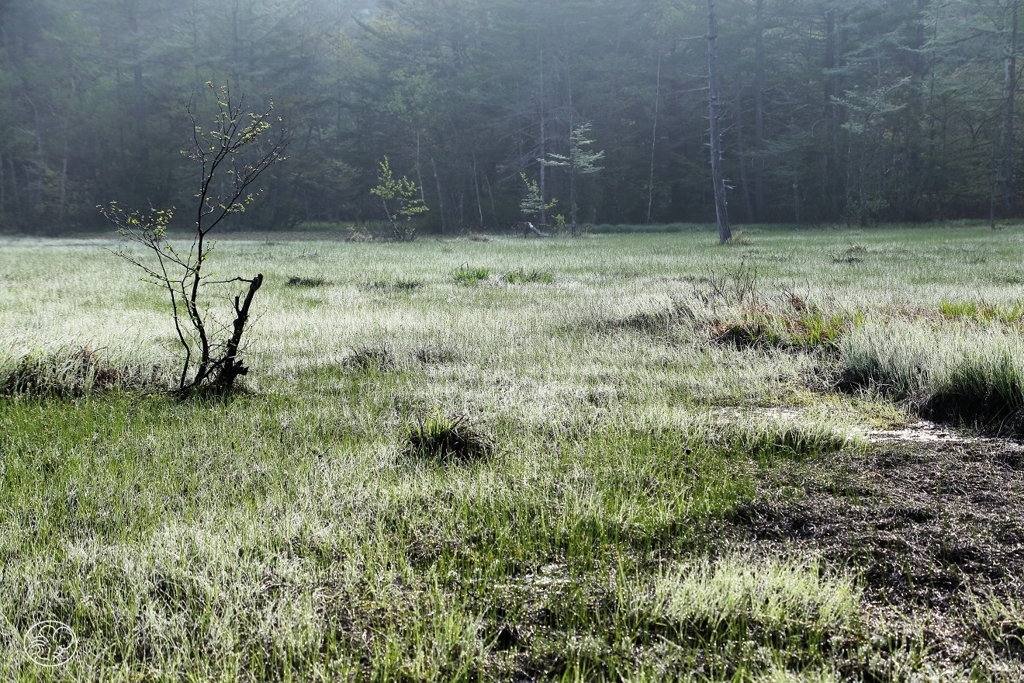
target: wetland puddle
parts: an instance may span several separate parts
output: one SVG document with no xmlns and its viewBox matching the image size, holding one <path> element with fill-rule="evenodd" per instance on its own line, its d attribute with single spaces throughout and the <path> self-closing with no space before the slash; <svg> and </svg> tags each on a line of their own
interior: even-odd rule
<svg viewBox="0 0 1024 683">
<path fill-rule="evenodd" d="M 928 444 L 938 444 L 942 443 L 957 444 L 988 444 L 1002 448 L 1021 449 L 1022 445 L 1011 439 L 979 436 L 974 434 L 962 433 L 952 428 L 936 423 L 924 420 L 918 420 L 901 429 L 895 430 L 870 430 L 862 433 L 870 443 L 893 443 L 906 442 Z"/>
<path fill-rule="evenodd" d="M 1015 439 L 985 436 L 962 432 L 944 425 L 924 420 L 920 420 L 898 430 L 872 430 L 861 433 L 868 443 L 875 446 L 896 445 L 904 444 L 938 449 L 949 448 L 975 451 L 986 454 L 997 464 L 1019 471 L 1024 463 L 1024 443 Z"/>
<path fill-rule="evenodd" d="M 871 444 L 897 444 L 901 443 L 931 445 L 947 444 L 952 445 L 970 445 L 993 448 L 1005 452 L 1015 452 L 1024 453 L 1024 443 L 1008 438 L 985 436 L 961 431 L 949 426 L 927 420 L 919 419 L 908 424 L 901 429 L 874 429 L 855 427 L 850 430 L 850 437 L 861 437 Z M 807 411 L 792 407 L 772 407 L 751 409 L 727 408 L 717 409 L 712 413 L 732 419 L 744 420 L 757 419 L 793 423 L 817 419 Z"/>
</svg>

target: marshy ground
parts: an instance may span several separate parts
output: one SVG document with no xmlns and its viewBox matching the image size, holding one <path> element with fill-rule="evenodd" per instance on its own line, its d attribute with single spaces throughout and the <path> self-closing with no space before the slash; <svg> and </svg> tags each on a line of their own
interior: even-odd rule
<svg viewBox="0 0 1024 683">
<path fill-rule="evenodd" d="M 457 238 L 403 243 L 346 242 L 323 235 L 238 237 L 221 242 L 210 261 L 219 274 L 266 274 L 247 357 L 253 369 L 244 392 L 228 398 L 177 399 L 167 394 L 177 368 L 167 301 L 109 252 L 114 240 L 7 239 L 0 243 L 0 670 L 10 680 L 667 680 L 877 681 L 1024 680 L 1024 294 L 1024 228 L 949 226 L 910 229 L 748 230 L 737 244 L 717 247 L 710 233 L 590 236 L 578 239 Z M 36 623 L 65 623 L 76 635 L 73 654 L 54 667 L 31 656 Z"/>
</svg>

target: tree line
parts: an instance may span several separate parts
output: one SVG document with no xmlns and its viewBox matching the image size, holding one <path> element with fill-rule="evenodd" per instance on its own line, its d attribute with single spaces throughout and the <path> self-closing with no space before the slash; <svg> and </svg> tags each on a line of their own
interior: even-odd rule
<svg viewBox="0 0 1024 683">
<path fill-rule="evenodd" d="M 215 112 L 217 88 L 227 83 L 255 111 L 271 110 L 290 140 L 287 163 L 276 165 L 259 180 L 266 192 L 243 216 L 248 228 L 289 228 L 304 222 L 388 220 L 373 190 L 384 158 L 396 175 L 412 180 L 427 211 L 416 219 L 441 232 L 507 227 L 519 221 L 533 186 L 548 224 L 710 222 L 716 218 L 709 155 L 707 6 L 702 0 L 0 0 L 0 228 L 32 233 L 91 228 L 103 222 L 97 207 L 115 200 L 130 206 L 164 208 L 190 204 L 194 170 L 182 153 L 193 133 L 186 111 Z M 722 171 L 734 222 L 857 223 L 1015 216 L 1024 204 L 1018 112 L 1020 2 L 1009 0 L 717 0 L 717 53 Z M 592 158 L 588 167 L 572 160 L 585 150 Z"/>
</svg>

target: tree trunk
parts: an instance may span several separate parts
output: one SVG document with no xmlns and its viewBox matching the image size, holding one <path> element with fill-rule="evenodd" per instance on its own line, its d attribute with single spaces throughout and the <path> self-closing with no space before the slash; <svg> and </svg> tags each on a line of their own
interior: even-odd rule
<svg viewBox="0 0 1024 683">
<path fill-rule="evenodd" d="M 545 88 L 544 67 L 544 53 L 542 49 L 540 56 L 540 89 L 539 94 L 540 116 L 540 136 L 539 145 L 540 151 L 539 162 L 540 166 L 539 171 L 539 191 L 542 207 L 540 213 L 540 221 L 542 225 L 547 225 L 546 192 L 546 130 L 544 92 Z"/>
<path fill-rule="evenodd" d="M 132 116 L 135 133 L 133 144 L 135 149 L 134 162 L 137 169 L 148 169 L 150 165 L 150 145 L 147 140 L 148 122 L 148 112 L 143 65 L 143 49 L 138 20 L 140 10 L 138 1 L 127 3 L 127 26 L 129 37 L 132 80 Z M 146 176 L 142 173 L 130 173 L 132 192 L 146 185 Z"/>
<path fill-rule="evenodd" d="M 840 109 L 835 100 L 841 90 L 840 77 L 837 72 L 841 60 L 840 55 L 841 51 L 838 21 L 835 10 L 830 8 L 825 13 L 824 19 L 825 29 L 825 44 L 824 67 L 833 72 L 825 78 L 824 99 L 824 106 L 827 130 L 822 172 L 822 194 L 831 218 L 836 221 L 844 212 L 849 221 L 850 189 L 850 166 L 853 162 L 852 155 L 848 153 L 845 168 L 845 179 L 841 179 L 840 175 L 843 171 L 843 166 L 840 162 Z M 845 207 L 840 207 L 840 194 L 845 198 Z"/>
<path fill-rule="evenodd" d="M 417 130 L 416 137 L 416 168 L 417 180 L 419 188 L 420 198 L 424 205 L 426 204 L 426 198 L 424 192 L 424 187 L 421 173 L 420 156 L 420 134 Z"/>
<path fill-rule="evenodd" d="M 735 116 L 737 136 L 737 153 L 739 160 L 739 167 L 741 194 L 747 223 L 754 222 L 753 208 L 747 168 L 747 153 L 743 125 L 743 88 L 737 90 L 735 105 Z"/>
<path fill-rule="evenodd" d="M 446 234 L 447 221 L 445 205 L 442 188 L 435 161 L 432 157 L 431 160 L 431 164 L 435 182 L 439 206 L 439 213 L 441 221 L 441 234 Z"/>
<path fill-rule="evenodd" d="M 792 188 L 793 190 L 794 222 L 799 225 L 802 221 L 799 175 L 799 168 L 794 164 L 794 176 Z"/>
<path fill-rule="evenodd" d="M 1016 55 L 1018 39 L 1018 3 L 1013 3 L 1011 32 L 1007 47 L 1007 55 L 1004 61 L 1004 79 L 1005 105 L 1003 127 L 1001 138 L 1002 170 L 1002 210 L 1004 216 L 1011 216 L 1013 211 L 1015 188 L 1014 174 L 1015 170 L 1014 158 L 1015 152 L 1015 101 L 1017 85 Z"/>
<path fill-rule="evenodd" d="M 720 89 L 717 58 L 717 24 L 715 12 L 715 0 L 707 0 L 708 20 L 708 70 L 709 92 L 709 117 L 711 168 L 719 242 L 723 244 L 731 238 L 727 204 L 726 188 L 722 170 L 722 148 L 720 124 Z"/>
<path fill-rule="evenodd" d="M 65 140 L 65 155 L 62 161 L 61 167 L 61 171 L 58 177 L 58 196 L 57 219 L 61 224 L 60 229 L 64 228 L 63 224 L 67 211 L 67 194 L 68 172 L 67 142 Z"/>
<path fill-rule="evenodd" d="M 548 199 L 547 178 L 547 164 L 544 160 L 548 158 L 548 134 L 546 117 L 547 115 L 544 109 L 544 50 L 541 50 L 541 90 L 540 94 L 541 112 L 541 176 L 538 188 L 541 194 L 541 225 L 548 225 L 548 214 L 547 203 Z"/>
<path fill-rule="evenodd" d="M 929 61 L 929 80 L 927 101 L 925 106 L 927 126 L 927 134 L 926 157 L 924 168 L 925 175 L 923 189 L 923 198 L 925 206 L 929 207 L 925 215 L 926 220 L 932 220 L 938 217 L 941 210 L 941 202 L 937 201 L 936 176 L 939 131 L 938 120 L 936 113 L 936 83 L 937 79 L 934 56 Z M 932 37 L 937 40 L 939 20 L 936 15 Z"/>
<path fill-rule="evenodd" d="M 765 221 L 764 192 L 764 101 L 765 79 L 764 25 L 763 10 L 764 0 L 756 0 L 755 60 L 754 91 L 754 148 L 753 152 L 754 220 L 760 222 Z"/>
<path fill-rule="evenodd" d="M 17 175 L 17 170 L 12 157 L 8 157 L 7 161 L 10 169 L 10 179 L 12 198 L 12 202 L 15 214 L 20 214 L 22 205 L 21 197 Z"/>
<path fill-rule="evenodd" d="M 244 300 L 240 306 L 240 296 L 236 296 L 234 300 L 235 317 L 232 334 L 226 345 L 222 364 L 215 383 L 216 387 L 221 391 L 229 391 L 233 388 L 236 377 L 248 374 L 248 368 L 236 358 L 245 326 L 248 320 L 250 307 L 254 296 L 261 286 L 263 281 L 263 275 L 259 274 L 249 282 L 249 288 Z"/>
<path fill-rule="evenodd" d="M 578 236 L 577 217 L 577 167 L 578 151 L 574 146 L 572 134 L 572 118 L 570 114 L 570 132 L 569 167 L 570 193 L 569 197 L 570 207 L 570 219 L 571 233 L 573 237 Z"/>
<path fill-rule="evenodd" d="M 473 152 L 473 167 L 472 169 L 477 208 L 479 223 L 479 229 L 484 229 L 484 215 L 478 175 L 475 151 Z"/>
<path fill-rule="evenodd" d="M 651 148 L 649 174 L 648 193 L 648 197 L 646 217 L 646 224 L 651 224 L 652 218 L 653 192 L 653 188 L 655 165 L 655 155 L 657 139 L 658 120 L 660 99 L 661 65 L 661 56 L 659 52 L 656 73 L 656 88 L 653 118 Z"/>
<path fill-rule="evenodd" d="M 496 224 L 498 220 L 493 191 L 488 176 L 485 172 L 483 176 L 486 189 L 487 189 L 492 219 Z"/>
</svg>

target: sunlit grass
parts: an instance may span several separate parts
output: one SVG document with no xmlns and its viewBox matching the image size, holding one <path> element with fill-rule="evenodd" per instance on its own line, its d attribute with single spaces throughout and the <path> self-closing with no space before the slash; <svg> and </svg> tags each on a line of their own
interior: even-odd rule
<svg viewBox="0 0 1024 683">
<path fill-rule="evenodd" d="M 849 576 L 823 576 L 821 568 L 798 561 L 762 560 L 740 557 L 726 557 L 714 562 L 702 560 L 673 569 L 658 578 L 648 599 L 651 607 L 668 628 L 685 632 L 691 637 L 717 648 L 726 642 L 742 647 L 750 643 L 764 643 L 798 658 L 819 655 L 823 649 L 850 647 L 860 632 L 862 615 L 859 591 Z"/>
<path fill-rule="evenodd" d="M 980 426 L 990 426 L 1013 416 L 1024 404 L 1024 345 L 1018 332 L 990 324 L 986 327 L 944 328 L 933 322 L 911 322 L 899 321 L 883 325 L 871 324 L 854 331 L 841 344 L 843 380 L 848 386 L 901 400 L 938 419 Z"/>
<path fill-rule="evenodd" d="M 174 382 L 178 359 L 168 300 L 108 251 L 114 241 L 6 240 L 0 247 L 0 556 L 0 676 L 20 680 L 513 680 L 842 680 L 870 670 L 867 659 L 894 656 L 872 645 L 854 569 L 839 573 L 799 553 L 769 561 L 741 553 L 718 556 L 722 519 L 754 495 L 762 472 L 840 452 L 856 459 L 866 451 L 863 429 L 903 416 L 937 396 L 998 396 L 1019 407 L 1021 347 L 1011 321 L 947 302 L 983 302 L 1005 312 L 1018 305 L 1020 230 L 796 231 L 745 229 L 743 246 L 718 248 L 711 234 L 681 230 L 677 233 L 594 235 L 578 239 L 423 240 L 414 244 L 234 239 L 220 243 L 210 264 L 223 277 L 265 275 L 245 354 L 252 368 L 245 393 L 222 400 L 177 400 L 159 391 Z M 63 669 L 46 669 L 26 662 L 20 636 L 41 619 L 63 620 L 79 635 L 79 654 Z M 992 630 L 1020 611 L 1006 600 L 984 613 Z M 457 458 L 455 436 L 472 436 L 487 447 Z M 755 344 L 722 340 L 722 329 L 745 326 Z M 222 322 L 230 319 L 227 288 L 211 298 Z M 837 393 L 843 375 L 857 387 Z"/>
</svg>

